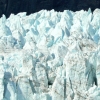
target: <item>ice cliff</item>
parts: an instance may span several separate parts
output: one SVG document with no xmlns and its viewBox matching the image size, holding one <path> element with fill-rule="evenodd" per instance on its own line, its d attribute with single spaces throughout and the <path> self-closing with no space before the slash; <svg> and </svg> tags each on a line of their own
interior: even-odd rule
<svg viewBox="0 0 100 100">
<path fill-rule="evenodd" d="M 74 12 L 67 10 L 63 12 L 56 12 L 53 10 L 50 11 L 42 10 L 39 12 L 27 16 L 26 13 L 18 13 L 17 15 L 11 14 L 7 20 L 4 14 L 0 19 L 0 100 L 100 100 L 100 9 L 97 9 L 92 13 L 90 8 L 87 12 L 83 10 Z"/>
</svg>

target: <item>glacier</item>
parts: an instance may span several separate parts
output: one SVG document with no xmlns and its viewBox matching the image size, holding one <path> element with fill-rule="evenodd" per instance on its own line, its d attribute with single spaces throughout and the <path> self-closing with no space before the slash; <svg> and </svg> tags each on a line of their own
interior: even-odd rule
<svg viewBox="0 0 100 100">
<path fill-rule="evenodd" d="M 81 10 L 76 12 L 65 10 L 62 12 L 57 12 L 53 10 L 49 11 L 45 10 L 42 10 L 33 14 L 26 16 L 26 12 L 18 13 L 17 15 L 11 14 L 9 18 L 6 18 L 4 14 L 0 19 L 0 100 L 100 100 L 100 42 L 100 9 L 96 9 L 92 13 L 90 8 L 88 11 Z"/>
</svg>

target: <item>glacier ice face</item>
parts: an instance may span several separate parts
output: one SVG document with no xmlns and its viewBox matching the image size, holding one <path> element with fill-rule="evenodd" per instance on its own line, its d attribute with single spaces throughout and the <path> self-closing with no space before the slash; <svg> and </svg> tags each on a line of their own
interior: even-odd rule
<svg viewBox="0 0 100 100">
<path fill-rule="evenodd" d="M 67 10 L 63 12 L 56 12 L 53 10 L 50 11 L 42 10 L 39 12 L 26 16 L 26 13 L 20 13 L 16 15 L 12 14 L 10 16 L 7 20 L 4 14 L 0 19 L 0 100 L 100 100 L 100 61 L 99 62 L 100 54 L 100 18 L 98 17 L 100 14 L 100 9 L 97 9 L 92 13 L 90 9 L 87 11 L 82 10 L 80 11 L 74 12 Z"/>
</svg>

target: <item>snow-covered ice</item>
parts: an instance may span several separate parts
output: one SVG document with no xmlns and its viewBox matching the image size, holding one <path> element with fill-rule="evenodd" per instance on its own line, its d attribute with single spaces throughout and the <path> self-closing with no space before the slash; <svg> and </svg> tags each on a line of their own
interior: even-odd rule
<svg viewBox="0 0 100 100">
<path fill-rule="evenodd" d="M 87 11 L 82 10 L 74 12 L 72 11 L 66 10 L 63 12 L 56 12 L 53 10 L 49 11 L 45 10 L 42 10 L 36 13 L 27 16 L 25 12 L 17 14 L 18 15 L 11 14 L 7 20 L 4 14 L 0 19 L 0 100 L 100 100 L 100 9 L 95 9 L 92 14 L 91 9 Z"/>
</svg>

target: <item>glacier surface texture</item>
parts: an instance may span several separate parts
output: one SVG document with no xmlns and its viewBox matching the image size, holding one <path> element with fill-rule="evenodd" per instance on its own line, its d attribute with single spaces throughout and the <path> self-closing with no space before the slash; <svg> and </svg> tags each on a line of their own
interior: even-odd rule
<svg viewBox="0 0 100 100">
<path fill-rule="evenodd" d="M 9 18 L 6 18 L 4 14 L 0 19 L 0 100 L 100 100 L 100 9 L 95 9 L 92 14 L 91 9 L 87 11 L 82 10 L 74 12 L 72 11 L 66 10 L 63 12 L 56 12 L 53 10 L 49 11 L 45 10 L 42 10 L 36 13 L 27 16 L 25 12 L 16 14 L 18 15 L 11 14 Z"/>
</svg>

